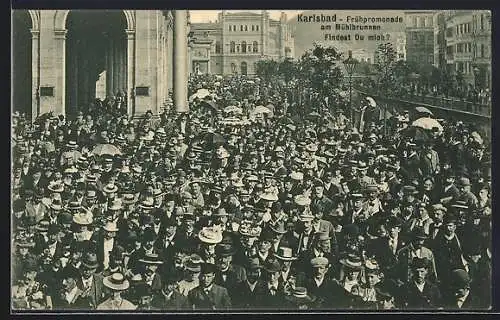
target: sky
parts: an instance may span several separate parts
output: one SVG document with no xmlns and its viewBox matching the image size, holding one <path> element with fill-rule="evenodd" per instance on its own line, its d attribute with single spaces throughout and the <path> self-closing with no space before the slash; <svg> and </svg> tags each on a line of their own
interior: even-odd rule
<svg viewBox="0 0 500 320">
<path fill-rule="evenodd" d="M 198 23 L 211 22 L 209 21 L 216 22 L 218 13 L 222 10 L 189 10 L 190 14 L 190 19 L 192 23 Z M 290 19 L 294 15 L 299 13 L 304 10 L 268 10 L 269 14 L 270 14 L 270 18 L 275 19 L 279 19 L 281 12 L 285 12 L 287 14 L 287 18 Z M 260 13 L 262 10 L 229 10 L 226 12 L 236 12 L 240 11 L 249 12 Z"/>
</svg>

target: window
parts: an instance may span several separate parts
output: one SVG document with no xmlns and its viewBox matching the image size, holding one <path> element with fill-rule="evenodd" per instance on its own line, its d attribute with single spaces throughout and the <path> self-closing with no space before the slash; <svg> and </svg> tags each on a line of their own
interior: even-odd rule
<svg viewBox="0 0 500 320">
<path fill-rule="evenodd" d="M 236 25 L 233 25 L 233 31 L 236 31 Z"/>
<path fill-rule="evenodd" d="M 244 27 L 244 31 L 248 31 L 248 27 L 246 24 Z"/>
<path fill-rule="evenodd" d="M 446 37 L 451 37 L 453 34 L 453 29 L 451 28 L 447 28 L 446 31 Z"/>
<path fill-rule="evenodd" d="M 242 53 L 246 53 L 247 51 L 247 45 L 246 41 L 243 41 L 241 44 Z"/>
<path fill-rule="evenodd" d="M 216 41 L 215 48 L 215 53 L 218 54 L 222 53 L 220 41 Z"/>
<path fill-rule="evenodd" d="M 232 41 L 230 43 L 230 53 L 235 53 L 235 43 L 236 42 Z"/>
<path fill-rule="evenodd" d="M 233 26 L 229 25 L 229 31 L 232 31 L 232 27 Z"/>
<path fill-rule="evenodd" d="M 252 47 L 253 45 L 253 53 L 258 53 L 258 42 L 256 41 L 254 41 Z"/>
<path fill-rule="evenodd" d="M 425 27 L 425 19 L 424 17 L 420 17 L 419 22 L 419 27 Z"/>
<path fill-rule="evenodd" d="M 484 30 L 484 17 L 482 13 L 480 16 L 480 22 L 481 30 Z"/>
<path fill-rule="evenodd" d="M 240 25 L 240 31 L 243 31 L 243 25 Z"/>
<path fill-rule="evenodd" d="M 257 24 L 256 29 L 256 31 L 259 31 L 259 26 Z"/>
<path fill-rule="evenodd" d="M 251 31 L 255 31 L 255 26 L 253 24 L 251 29 L 253 30 Z"/>
<path fill-rule="evenodd" d="M 456 29 L 456 35 L 459 35 L 459 27 L 457 24 Z"/>
<path fill-rule="evenodd" d="M 419 26 L 417 24 L 417 17 L 413 17 L 412 21 L 412 25 L 415 27 Z"/>
<path fill-rule="evenodd" d="M 238 54 L 240 51 L 240 45 L 238 45 L 240 44 L 236 45 L 236 50 Z"/>
<path fill-rule="evenodd" d="M 237 73 L 237 69 L 235 68 L 237 68 L 235 63 L 231 63 L 231 71 L 233 74 Z"/>
<path fill-rule="evenodd" d="M 485 48 L 484 44 L 481 44 L 481 57 L 485 57 Z"/>
</svg>

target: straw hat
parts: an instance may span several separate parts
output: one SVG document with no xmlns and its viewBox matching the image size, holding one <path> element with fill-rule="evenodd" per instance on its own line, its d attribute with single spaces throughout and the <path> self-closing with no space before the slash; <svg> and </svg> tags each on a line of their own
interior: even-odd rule
<svg viewBox="0 0 500 320">
<path fill-rule="evenodd" d="M 292 248 L 286 247 L 279 247 L 277 251 L 274 255 L 274 257 L 280 260 L 285 261 L 290 261 L 297 260 L 297 257 L 293 256 L 293 253 Z"/>
<path fill-rule="evenodd" d="M 361 270 L 363 266 L 363 264 L 361 260 L 358 256 L 352 255 L 348 255 L 348 256 L 342 259 L 340 259 L 340 263 L 346 267 L 351 268 L 349 269 Z"/>
<path fill-rule="evenodd" d="M 92 224 L 93 220 L 93 216 L 92 213 L 82 211 L 77 213 L 73 216 L 73 222 L 79 225 L 88 225 Z"/>
<path fill-rule="evenodd" d="M 116 193 L 118 191 L 118 187 L 114 184 L 110 184 L 112 183 L 108 184 L 103 188 L 103 191 L 106 193 Z"/>
<path fill-rule="evenodd" d="M 106 287 L 116 291 L 120 291 L 127 290 L 129 287 L 129 281 L 120 273 L 113 273 L 113 274 L 103 279 L 103 283 Z"/>
<path fill-rule="evenodd" d="M 217 229 L 212 227 L 204 227 L 198 234 L 199 239 L 203 242 L 209 244 L 216 244 L 221 242 L 223 237 L 221 232 Z"/>
<path fill-rule="evenodd" d="M 117 232 L 118 230 L 116 223 L 112 221 L 107 221 L 104 227 L 102 228 L 106 231 L 111 232 Z"/>
</svg>

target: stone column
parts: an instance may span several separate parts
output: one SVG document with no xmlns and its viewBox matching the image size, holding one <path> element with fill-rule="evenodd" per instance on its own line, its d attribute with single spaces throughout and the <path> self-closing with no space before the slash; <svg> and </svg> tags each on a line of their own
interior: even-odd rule
<svg viewBox="0 0 500 320">
<path fill-rule="evenodd" d="M 174 41 L 173 45 L 174 49 L 174 60 L 173 64 L 174 74 L 173 84 L 174 90 L 174 105 L 177 112 L 188 112 L 189 110 L 187 98 L 187 76 L 188 72 L 187 67 L 188 62 L 187 61 L 188 57 L 187 53 L 187 14 L 186 10 L 174 10 Z"/>
<path fill-rule="evenodd" d="M 127 111 L 129 116 L 133 115 L 135 111 L 134 100 L 135 75 L 135 30 L 126 30 L 127 38 L 127 97 L 125 97 L 127 100 L 127 106 L 128 110 Z"/>
<path fill-rule="evenodd" d="M 54 91 L 55 105 L 53 110 L 55 114 L 60 114 L 65 115 L 66 109 L 65 107 L 66 89 L 65 79 L 66 75 L 66 40 L 67 30 L 54 30 L 55 49 L 54 56 L 54 65 L 56 69 L 56 78 Z"/>
<path fill-rule="evenodd" d="M 73 41 L 71 51 L 70 51 L 73 56 L 71 58 L 72 62 L 71 66 L 72 70 L 71 69 L 72 76 L 71 80 L 72 82 L 71 93 L 69 101 L 70 105 L 69 108 L 80 107 L 79 102 L 79 97 L 78 93 L 81 83 L 80 79 L 81 79 L 78 66 L 81 59 L 82 54 L 81 54 L 79 46 Z"/>
<path fill-rule="evenodd" d="M 40 30 L 31 30 L 32 38 L 32 101 L 31 116 L 31 120 L 34 121 L 40 113 L 38 89 L 39 91 L 39 73 L 40 63 L 39 48 Z"/>
</svg>

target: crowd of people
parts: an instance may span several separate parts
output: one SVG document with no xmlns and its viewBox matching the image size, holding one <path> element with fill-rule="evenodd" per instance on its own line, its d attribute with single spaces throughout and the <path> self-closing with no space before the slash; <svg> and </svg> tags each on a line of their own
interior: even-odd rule
<svg viewBox="0 0 500 320">
<path fill-rule="evenodd" d="M 188 113 L 177 113 L 171 103 L 158 118 L 151 112 L 136 120 L 123 112 L 122 101 L 106 100 L 68 120 L 59 114 L 39 117 L 32 125 L 20 114 L 13 114 L 12 147 L 12 308 L 18 310 L 275 310 L 308 309 L 323 310 L 400 309 L 404 310 L 453 309 L 485 309 L 491 307 L 491 177 L 490 144 L 466 123 L 442 122 L 443 130 L 429 130 L 424 140 L 411 125 L 415 115 L 411 110 L 395 115 L 388 131 L 378 117 L 365 116 L 362 127 L 355 128 L 339 108 L 297 119 L 297 106 L 271 84 L 243 76 L 197 76 L 189 80 L 191 97 Z M 359 100 L 359 106 L 376 107 L 372 98 Z M 204 88 L 210 94 L 197 95 Z"/>
</svg>

